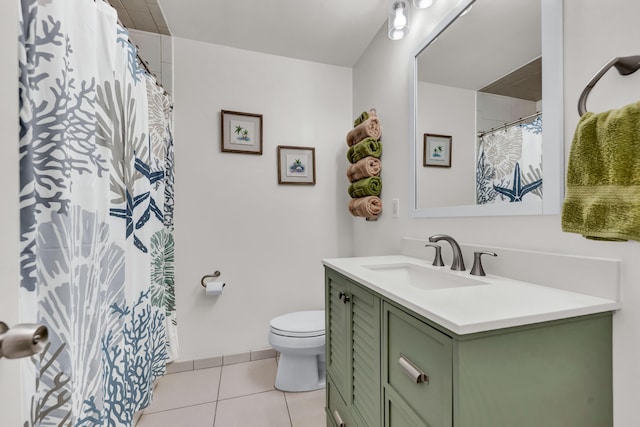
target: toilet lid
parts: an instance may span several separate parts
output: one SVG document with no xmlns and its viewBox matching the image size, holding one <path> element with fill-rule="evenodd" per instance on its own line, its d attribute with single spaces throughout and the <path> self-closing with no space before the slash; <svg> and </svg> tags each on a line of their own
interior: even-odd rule
<svg viewBox="0 0 640 427">
<path fill-rule="evenodd" d="M 285 336 L 302 337 L 324 335 L 325 331 L 325 325 L 324 310 L 318 310 L 314 311 L 304 311 L 291 313 L 279 316 L 271 320 L 270 325 L 272 331 L 276 334 Z"/>
</svg>

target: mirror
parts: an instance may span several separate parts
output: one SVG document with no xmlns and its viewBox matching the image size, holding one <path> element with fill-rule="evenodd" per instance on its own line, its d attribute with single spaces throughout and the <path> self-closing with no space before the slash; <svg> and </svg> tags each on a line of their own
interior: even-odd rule
<svg viewBox="0 0 640 427">
<path fill-rule="evenodd" d="M 412 217 L 445 217 L 555 214 L 560 212 L 564 188 L 564 173 L 562 53 L 562 0 L 463 0 L 416 48 L 412 55 L 411 79 L 410 168 L 410 213 Z"/>
</svg>

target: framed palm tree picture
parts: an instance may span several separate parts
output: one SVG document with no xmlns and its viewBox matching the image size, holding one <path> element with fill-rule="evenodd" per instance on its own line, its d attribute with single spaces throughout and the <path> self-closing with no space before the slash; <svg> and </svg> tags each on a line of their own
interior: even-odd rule
<svg viewBox="0 0 640 427">
<path fill-rule="evenodd" d="M 263 116 L 259 114 L 246 113 L 233 111 L 221 110 L 221 151 L 226 152 L 262 155 L 263 143 L 263 130 L 262 122 Z"/>
<path fill-rule="evenodd" d="M 284 184 L 315 185 L 316 178 L 315 169 L 315 147 L 278 146 L 278 184 Z"/>
<path fill-rule="evenodd" d="M 429 134 L 424 134 L 423 166 L 445 167 L 450 168 L 451 164 L 452 137 L 447 135 Z"/>
</svg>

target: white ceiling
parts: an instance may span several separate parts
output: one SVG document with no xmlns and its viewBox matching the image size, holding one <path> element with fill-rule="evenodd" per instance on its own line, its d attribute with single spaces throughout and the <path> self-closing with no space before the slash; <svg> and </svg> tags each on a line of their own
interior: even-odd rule
<svg viewBox="0 0 640 427">
<path fill-rule="evenodd" d="M 386 21 L 390 0 L 158 0 L 172 35 L 226 46 L 342 66 L 353 66 Z"/>
</svg>

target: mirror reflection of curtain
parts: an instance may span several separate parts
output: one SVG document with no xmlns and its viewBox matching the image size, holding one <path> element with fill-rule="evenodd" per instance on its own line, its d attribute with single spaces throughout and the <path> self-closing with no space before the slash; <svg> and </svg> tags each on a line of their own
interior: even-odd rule
<svg viewBox="0 0 640 427">
<path fill-rule="evenodd" d="M 154 380 L 165 373 L 166 363 L 177 355 L 173 269 L 173 157 L 170 101 L 137 64 L 135 47 L 129 43 L 127 31 L 118 25 L 115 10 L 102 1 L 73 0 L 55 1 L 22 0 L 19 41 L 20 88 L 20 165 L 21 317 L 24 322 L 44 324 L 49 330 L 49 341 L 42 353 L 23 361 L 24 426 L 132 426 L 134 414 L 150 404 Z"/>
<path fill-rule="evenodd" d="M 487 133 L 478 139 L 478 145 L 476 165 L 476 204 L 507 203 L 542 199 L 542 115 L 538 117 L 530 123 L 516 124 L 506 128 Z"/>
</svg>

